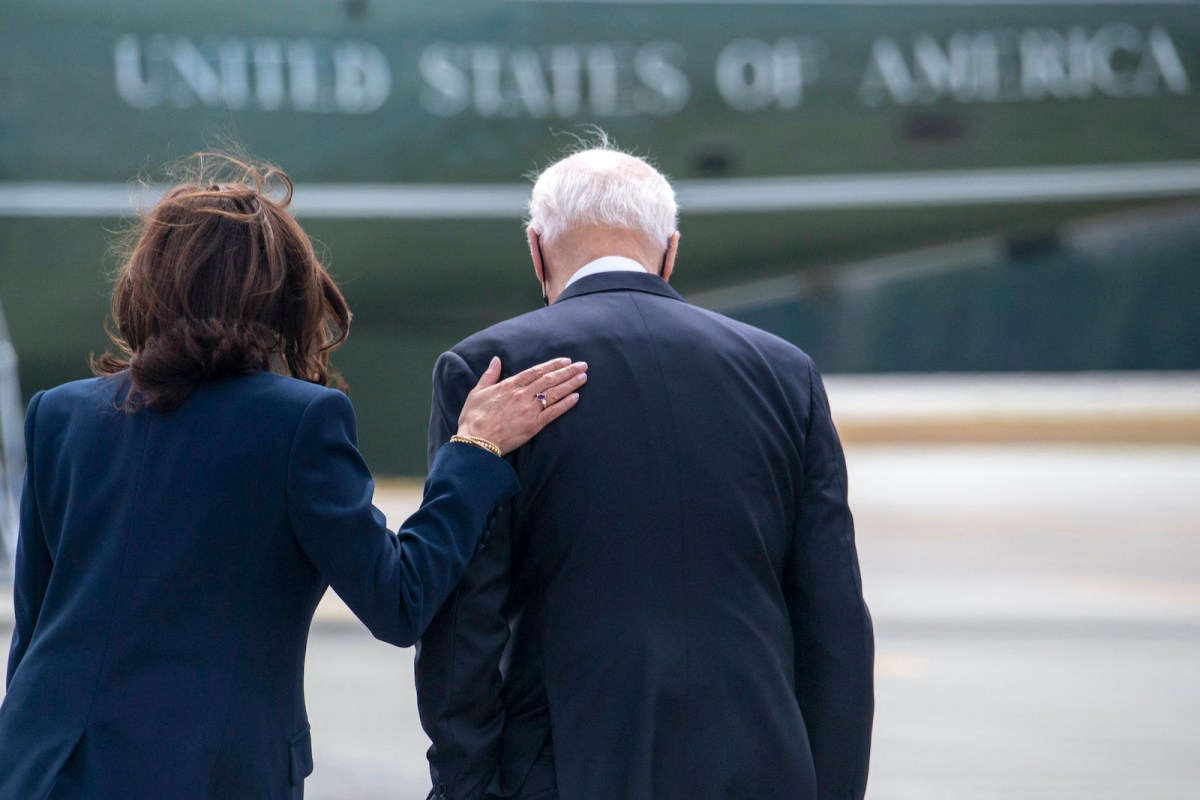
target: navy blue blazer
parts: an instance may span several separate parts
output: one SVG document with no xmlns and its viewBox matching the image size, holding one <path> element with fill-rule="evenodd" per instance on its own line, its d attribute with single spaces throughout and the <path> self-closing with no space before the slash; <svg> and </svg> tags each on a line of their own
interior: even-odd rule
<svg viewBox="0 0 1200 800">
<path fill-rule="evenodd" d="M 510 458 L 524 487 L 498 517 L 500 523 L 418 645 L 417 684 L 420 713 L 433 745 L 429 752 L 434 798 L 527 797 L 556 782 L 562 800 L 701 800 L 708 798 L 823 800 L 862 798 L 866 786 L 873 708 L 873 633 L 861 589 L 844 460 L 820 377 L 806 354 L 775 336 L 685 303 L 661 278 L 645 273 L 609 272 L 584 277 L 567 288 L 554 304 L 474 334 L 437 362 L 429 441 L 432 454 L 448 437 L 469 389 L 495 353 L 514 371 L 564 351 L 589 364 L 589 387 L 576 409 Z"/>
<path fill-rule="evenodd" d="M 498 506 L 520 487 L 505 461 L 469 445 L 449 444 L 434 459 L 421 509 L 394 536 L 372 504 L 373 482 L 357 447 L 354 413 L 345 394 L 297 380 L 261 372 L 205 384 L 171 413 L 118 411 L 128 381 L 121 376 L 75 382 L 34 396 L 24 426 L 28 456 L 15 577 L 16 624 L 0 713 L 0 796 L 3 800 L 172 798 L 299 798 L 313 762 L 303 693 L 304 657 L 310 618 L 329 584 L 378 638 L 402 646 L 414 643 L 460 576 Z"/>
</svg>

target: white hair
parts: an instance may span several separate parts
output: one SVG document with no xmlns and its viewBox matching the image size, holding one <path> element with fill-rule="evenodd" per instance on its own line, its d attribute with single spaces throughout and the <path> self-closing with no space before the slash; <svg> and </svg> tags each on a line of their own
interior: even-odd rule
<svg viewBox="0 0 1200 800">
<path fill-rule="evenodd" d="M 649 242 L 665 247 L 669 238 L 677 230 L 677 206 L 674 191 L 665 176 L 644 160 L 609 146 L 605 137 L 600 145 L 579 151 L 552 164 L 538 175 L 532 190 L 527 223 L 547 245 L 553 244 L 561 235 L 579 226 L 590 225 L 631 231 L 642 235 Z"/>
</svg>

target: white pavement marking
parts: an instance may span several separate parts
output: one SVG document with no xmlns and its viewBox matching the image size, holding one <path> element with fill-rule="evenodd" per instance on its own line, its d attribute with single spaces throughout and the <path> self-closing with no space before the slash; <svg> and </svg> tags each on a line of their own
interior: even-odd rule
<svg viewBox="0 0 1200 800">
<path fill-rule="evenodd" d="M 1122 373 L 1099 373 L 910 375 L 832 375 L 826 377 L 835 424 L 847 442 L 985 442 L 989 443 L 1034 442 L 1185 443 L 1200 444 L 1200 373 Z"/>
<path fill-rule="evenodd" d="M 936 418 L 961 415 L 1006 416 L 1076 416 L 1080 414 L 1129 415 L 1162 414 L 1200 414 L 1200 372 L 1131 372 L 1111 373 L 1003 373 L 987 374 L 831 375 L 825 377 L 836 415 L 847 420 L 861 417 Z"/>
</svg>

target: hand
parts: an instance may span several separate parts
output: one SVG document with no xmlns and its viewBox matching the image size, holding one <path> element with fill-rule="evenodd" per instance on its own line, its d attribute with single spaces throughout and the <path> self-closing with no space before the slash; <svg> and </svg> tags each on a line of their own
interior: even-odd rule
<svg viewBox="0 0 1200 800">
<path fill-rule="evenodd" d="M 469 393 L 459 418 L 458 435 L 482 438 L 498 446 L 502 453 L 508 453 L 524 444 L 550 422 L 565 413 L 578 402 L 579 396 L 576 390 L 586 382 L 587 364 L 564 358 L 554 359 L 530 368 L 501 382 L 497 382 L 501 371 L 500 359 L 494 357 L 474 389 Z M 537 397 L 540 393 L 545 396 L 545 408 Z"/>
</svg>

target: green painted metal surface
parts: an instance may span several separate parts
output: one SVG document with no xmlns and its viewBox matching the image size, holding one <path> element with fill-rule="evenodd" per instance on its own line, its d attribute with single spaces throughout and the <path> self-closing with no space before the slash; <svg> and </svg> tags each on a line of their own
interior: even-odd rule
<svg viewBox="0 0 1200 800">
<path fill-rule="evenodd" d="M 381 472 L 421 472 L 431 364 L 439 351 L 474 329 L 538 305 L 516 206 L 476 217 L 467 212 L 305 213 L 305 189 L 370 184 L 386 188 L 515 186 L 569 145 L 587 122 L 603 126 L 620 144 L 652 157 L 685 189 L 677 285 L 686 295 L 705 293 L 780 276 L 826 274 L 833 266 L 981 236 L 1035 241 L 1077 220 L 1118 211 L 1149 210 L 1200 194 L 1200 182 L 1167 188 L 1162 166 L 1186 178 L 1200 163 L 1200 5 L 1193 3 L 773 3 L 405 2 L 107 3 L 19 1 L 6 7 L 0 38 L 0 285 L 26 392 L 86 374 L 86 355 L 101 348 L 113 232 L 125 224 L 109 209 L 72 216 L 2 209 L 15 188 L 41 187 L 42 198 L 87 204 L 88 189 L 118 187 L 196 149 L 233 144 L 282 166 L 297 180 L 298 215 L 323 248 L 356 313 L 353 335 L 337 359 L 351 385 L 369 461 Z M 1085 302 L 1098 337 L 1115 342 L 1092 357 L 1059 359 L 1004 343 L 1020 340 L 1021 314 L 995 316 L 996 294 L 1019 300 L 1021 280 L 945 277 L 874 300 L 866 317 L 854 293 L 802 307 L 825 327 L 766 311 L 754 318 L 820 352 L 825 331 L 850 327 L 871 341 L 831 352 L 829 369 L 1200 368 L 1193 348 L 1164 360 L 1161 343 L 1129 326 L 1150 286 L 1193 279 L 1194 249 L 1142 261 L 1121 281 L 1095 284 L 1125 298 L 1097 304 L 1081 300 L 1087 267 L 1035 285 L 1060 307 Z M 924 360 L 892 345 L 905 314 L 905 291 L 917 292 L 932 335 L 951 324 L 999 326 L 973 350 Z M 1076 186 L 1129 165 L 1147 185 L 1052 195 L 1039 171 Z M 785 180 L 829 177 L 834 189 L 804 183 L 784 202 L 753 207 Z M 1046 336 L 1074 336 L 1073 318 L 1048 319 Z M 988 170 L 1033 168 L 1016 178 Z M 854 178 L 874 181 L 856 195 Z"/>
</svg>

